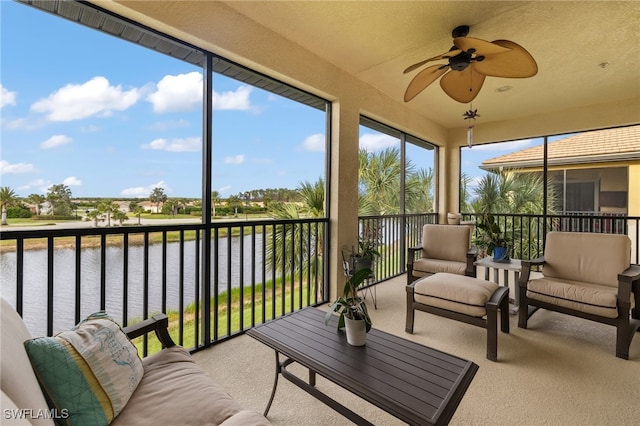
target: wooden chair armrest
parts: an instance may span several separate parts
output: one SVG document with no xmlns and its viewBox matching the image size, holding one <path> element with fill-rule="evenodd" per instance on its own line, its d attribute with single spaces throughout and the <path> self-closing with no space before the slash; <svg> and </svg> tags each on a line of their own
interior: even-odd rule
<svg viewBox="0 0 640 426">
<path fill-rule="evenodd" d="M 631 265 L 631 266 L 618 275 L 618 294 L 617 292 L 618 305 L 625 311 L 631 310 L 631 294 L 633 291 L 636 301 L 636 307 L 640 298 L 638 294 L 640 281 L 640 265 Z"/>
<path fill-rule="evenodd" d="M 148 319 L 134 325 L 125 327 L 123 329 L 127 336 L 131 339 L 144 335 L 153 331 L 159 340 L 165 348 L 176 346 L 168 332 L 168 317 L 164 314 L 157 314 Z"/>
<path fill-rule="evenodd" d="M 526 287 L 530 277 L 531 267 L 537 265 L 543 265 L 545 262 L 544 257 L 534 258 L 536 259 L 526 260 L 521 260 L 521 272 L 518 284 L 521 287 Z"/>
<path fill-rule="evenodd" d="M 422 246 L 416 246 L 412 247 L 409 247 L 408 250 L 408 254 L 407 263 L 409 264 L 413 264 L 417 252 L 422 251 Z"/>
<path fill-rule="evenodd" d="M 632 282 L 640 280 L 640 265 L 629 265 L 631 266 L 618 275 L 618 280 L 621 281 L 625 281 Z"/>
</svg>

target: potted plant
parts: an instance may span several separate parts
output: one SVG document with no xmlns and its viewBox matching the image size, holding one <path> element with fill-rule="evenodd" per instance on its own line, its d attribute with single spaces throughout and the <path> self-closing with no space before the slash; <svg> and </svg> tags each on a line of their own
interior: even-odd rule
<svg viewBox="0 0 640 426">
<path fill-rule="evenodd" d="M 361 346 L 365 344 L 366 334 L 371 328 L 372 323 L 368 313 L 366 305 L 363 298 L 358 295 L 358 289 L 366 280 L 372 272 L 370 269 L 360 269 L 349 276 L 345 284 L 343 295 L 330 305 L 325 317 L 325 325 L 327 325 L 334 312 L 338 312 L 339 316 L 337 325 L 338 329 L 345 328 L 348 343 L 355 346 Z"/>
<path fill-rule="evenodd" d="M 358 243 L 358 252 L 352 249 L 351 258 L 351 268 L 353 273 L 362 269 L 367 269 L 371 270 L 373 261 L 376 256 L 380 256 L 377 250 L 377 242 L 370 239 L 359 238 Z"/>
<path fill-rule="evenodd" d="M 501 229 L 499 224 L 495 221 L 495 217 L 490 214 L 486 214 L 477 222 L 477 227 L 481 232 L 480 236 L 475 239 L 475 244 L 480 248 L 484 248 L 487 255 L 492 256 L 495 262 L 509 262 L 510 260 L 508 250 L 510 240 L 507 234 Z"/>
</svg>

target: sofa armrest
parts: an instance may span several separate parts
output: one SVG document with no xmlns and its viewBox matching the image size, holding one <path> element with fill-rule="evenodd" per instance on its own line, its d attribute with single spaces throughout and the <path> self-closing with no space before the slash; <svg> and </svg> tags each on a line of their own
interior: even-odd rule
<svg viewBox="0 0 640 426">
<path fill-rule="evenodd" d="M 176 346 L 168 332 L 168 317 L 164 314 L 157 314 L 148 319 L 134 325 L 125 327 L 123 329 L 127 336 L 131 339 L 144 335 L 153 331 L 154 332 L 164 348 Z"/>
</svg>

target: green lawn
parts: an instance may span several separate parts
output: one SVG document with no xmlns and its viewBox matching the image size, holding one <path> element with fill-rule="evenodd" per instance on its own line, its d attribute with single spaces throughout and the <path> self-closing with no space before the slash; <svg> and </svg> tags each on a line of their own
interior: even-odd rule
<svg viewBox="0 0 640 426">
<path fill-rule="evenodd" d="M 284 290 L 284 312 L 291 312 L 293 308 L 298 309 L 305 306 L 308 292 L 306 286 L 300 289 L 299 280 L 295 280 L 293 291 L 289 280 L 283 285 L 280 279 L 276 283 L 276 298 L 273 298 L 271 282 L 267 282 L 265 289 L 265 299 L 262 298 L 262 285 L 256 285 L 255 296 L 255 314 L 254 318 L 255 324 L 261 323 L 263 304 L 265 308 L 265 320 L 272 319 L 272 309 L 275 303 L 276 316 L 281 314 L 283 307 L 282 295 Z M 242 309 L 240 302 L 240 289 L 235 288 L 231 293 L 231 317 L 227 309 L 228 297 L 226 292 L 218 296 L 218 314 L 217 339 L 232 335 L 240 331 L 240 311 L 243 315 L 244 328 L 251 327 L 251 288 L 244 288 L 244 295 L 242 299 Z M 195 306 L 191 303 L 184 312 L 183 345 L 188 348 L 195 344 L 194 338 L 195 334 L 194 317 Z M 178 311 L 168 311 L 167 315 L 169 319 L 169 332 L 174 341 L 179 344 L 179 329 L 180 317 Z M 154 336 L 148 339 L 148 354 L 153 354 L 161 349 L 159 341 Z M 143 354 L 143 336 L 133 341 L 141 355 Z M 214 338 L 213 312 L 212 312 L 211 337 Z M 302 291 L 302 307 L 299 303 L 300 291 Z M 212 310 L 215 300 L 211 299 Z M 230 328 L 227 327 L 230 320 Z"/>
</svg>

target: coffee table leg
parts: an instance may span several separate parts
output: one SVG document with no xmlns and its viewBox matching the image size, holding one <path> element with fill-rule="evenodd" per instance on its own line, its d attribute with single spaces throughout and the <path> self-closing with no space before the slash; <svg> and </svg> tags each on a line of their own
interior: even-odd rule
<svg viewBox="0 0 640 426">
<path fill-rule="evenodd" d="M 267 405 L 264 412 L 264 417 L 267 417 L 267 415 L 269 411 L 273 401 L 275 394 L 278 382 L 278 379 L 281 372 L 281 365 L 279 359 L 279 352 L 275 350 L 275 374 L 273 387 L 272 392 Z"/>
</svg>

